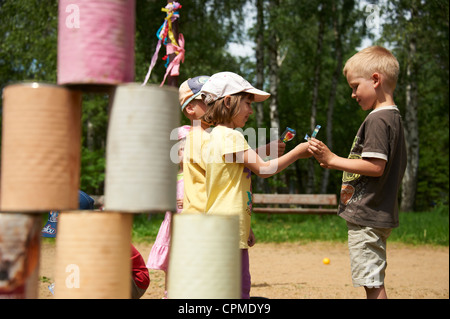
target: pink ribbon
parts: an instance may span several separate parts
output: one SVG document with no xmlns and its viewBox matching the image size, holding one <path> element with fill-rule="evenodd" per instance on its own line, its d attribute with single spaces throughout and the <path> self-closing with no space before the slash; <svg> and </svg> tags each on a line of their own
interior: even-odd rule
<svg viewBox="0 0 450 319">
<path fill-rule="evenodd" d="M 163 80 L 160 86 L 163 86 L 167 76 L 170 74 L 172 76 L 178 76 L 179 74 L 180 63 L 184 63 L 185 54 L 185 50 L 184 47 L 185 43 L 183 34 L 179 34 L 178 42 L 179 46 L 177 46 L 172 43 L 167 44 L 166 47 L 166 51 L 167 55 L 169 55 L 173 53 L 177 53 L 176 57 L 171 61 L 166 70 L 166 72 Z"/>
<path fill-rule="evenodd" d="M 159 40 L 156 47 L 155 52 L 152 58 L 150 66 L 148 72 L 146 76 L 143 84 L 141 85 L 144 86 L 147 84 L 147 83 L 151 74 L 152 70 L 156 63 L 158 56 L 159 51 L 161 47 L 162 41 L 163 40 Z"/>
</svg>

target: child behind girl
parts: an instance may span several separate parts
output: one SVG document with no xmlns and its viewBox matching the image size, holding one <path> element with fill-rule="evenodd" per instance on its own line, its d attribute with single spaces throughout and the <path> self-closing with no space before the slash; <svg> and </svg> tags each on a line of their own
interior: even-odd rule
<svg viewBox="0 0 450 319">
<path fill-rule="evenodd" d="M 171 237 L 170 229 L 171 229 L 172 212 L 167 211 L 159 230 L 155 241 L 148 258 L 147 264 L 147 268 L 158 270 L 163 270 L 165 273 L 166 288 L 164 298 L 167 298 L 167 273 L 169 258 L 169 253 Z M 192 126 L 186 125 L 178 128 L 178 140 L 182 142 L 179 143 L 178 155 L 179 161 L 179 171 L 177 177 L 177 191 L 176 198 L 177 204 L 176 213 L 180 213 L 183 209 L 184 186 L 183 173 L 183 155 L 186 136 L 187 136 L 191 127 Z"/>
<path fill-rule="evenodd" d="M 257 89 L 239 75 L 231 72 L 220 72 L 212 76 L 203 86 L 201 92 L 203 100 L 208 106 L 207 110 L 201 119 L 216 127 L 210 132 L 209 156 L 206 166 L 206 191 L 207 195 L 206 214 L 231 214 L 240 216 L 240 245 L 242 260 L 242 284 L 241 299 L 249 299 L 251 281 L 249 269 L 248 249 L 249 245 L 250 227 L 252 206 L 250 173 L 253 172 L 264 179 L 281 171 L 298 159 L 312 156 L 308 151 L 308 143 L 299 144 L 292 150 L 283 156 L 266 162 L 250 147 L 242 134 L 234 129 L 243 127 L 252 113 L 251 102 L 264 102 L 270 94 Z"/>
</svg>

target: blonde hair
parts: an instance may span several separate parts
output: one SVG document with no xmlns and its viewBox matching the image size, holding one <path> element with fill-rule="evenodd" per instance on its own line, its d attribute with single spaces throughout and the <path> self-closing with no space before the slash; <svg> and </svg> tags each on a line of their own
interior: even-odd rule
<svg viewBox="0 0 450 319">
<path fill-rule="evenodd" d="M 225 97 L 212 102 L 207 105 L 207 110 L 203 116 L 200 119 L 209 124 L 215 126 L 221 124 L 225 124 L 231 122 L 233 118 L 237 116 L 241 110 L 241 102 L 245 97 L 249 97 L 253 100 L 254 96 L 249 93 L 242 92 L 236 94 L 230 95 L 230 105 L 228 108 L 225 104 Z"/>
<path fill-rule="evenodd" d="M 376 72 L 383 74 L 386 78 L 387 84 L 393 89 L 395 89 L 397 82 L 399 71 L 399 63 L 393 54 L 385 48 L 380 46 L 370 46 L 360 51 L 351 57 L 346 63 L 343 69 L 344 76 L 347 76 L 347 72 L 350 71 L 354 72 L 359 76 L 366 78 L 371 78 L 372 74 Z"/>
</svg>

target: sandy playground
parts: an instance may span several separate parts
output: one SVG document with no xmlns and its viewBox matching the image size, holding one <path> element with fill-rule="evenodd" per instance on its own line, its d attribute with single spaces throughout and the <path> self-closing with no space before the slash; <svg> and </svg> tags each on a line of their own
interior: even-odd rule
<svg viewBox="0 0 450 319">
<path fill-rule="evenodd" d="M 349 257 L 346 243 L 333 243 L 315 242 L 306 244 L 292 243 L 273 244 L 265 243 L 258 243 L 249 251 L 252 280 L 251 296 L 273 299 L 364 299 L 365 295 L 363 288 L 354 288 L 351 282 Z M 389 299 L 449 299 L 449 247 L 413 246 L 388 243 L 388 265 L 385 283 Z M 39 287 L 39 298 L 44 299 L 54 298 L 47 287 L 54 278 L 55 244 L 43 243 L 41 247 L 40 276 L 48 280 L 40 280 Z M 164 291 L 164 272 L 150 270 L 151 283 L 142 299 L 159 299 L 163 297 Z M 150 251 L 152 243 L 135 245 L 146 261 Z M 321 262 L 326 257 L 330 259 L 330 263 L 326 265 Z"/>
</svg>

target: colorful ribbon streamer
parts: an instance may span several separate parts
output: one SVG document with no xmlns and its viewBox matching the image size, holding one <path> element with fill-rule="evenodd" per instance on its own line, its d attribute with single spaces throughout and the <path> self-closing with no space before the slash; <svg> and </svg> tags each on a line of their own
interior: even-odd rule
<svg viewBox="0 0 450 319">
<path fill-rule="evenodd" d="M 146 85 L 153 69 L 156 63 L 159 51 L 162 45 L 166 45 L 166 54 L 163 58 L 163 60 L 167 60 L 166 67 L 167 69 L 163 80 L 160 86 L 163 86 L 168 75 L 175 76 L 179 75 L 179 71 L 180 63 L 184 62 L 185 53 L 184 44 L 185 43 L 183 35 L 180 32 L 177 43 L 172 28 L 172 23 L 180 16 L 177 10 L 183 6 L 177 2 L 171 2 L 166 7 L 161 9 L 161 11 L 166 12 L 166 17 L 164 22 L 159 29 L 156 34 L 158 41 L 155 51 L 151 60 L 150 66 L 142 86 Z M 175 53 L 176 57 L 171 61 L 169 61 L 169 55 Z"/>
<path fill-rule="evenodd" d="M 179 46 L 177 46 L 173 44 L 169 44 L 166 46 L 167 54 L 168 55 L 173 53 L 177 54 L 175 58 L 171 61 L 166 70 L 166 72 L 163 80 L 160 86 L 163 86 L 167 76 L 170 74 L 172 76 L 177 76 L 179 75 L 179 71 L 180 63 L 182 62 L 184 63 L 185 54 L 184 43 L 185 45 L 184 37 L 181 33 L 179 36 Z"/>
</svg>

